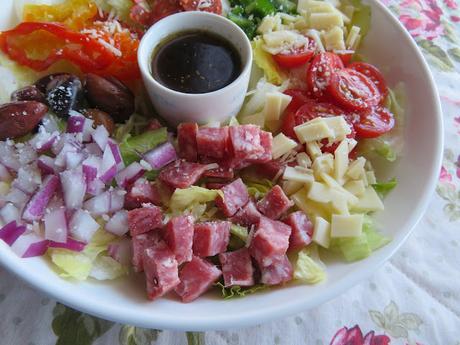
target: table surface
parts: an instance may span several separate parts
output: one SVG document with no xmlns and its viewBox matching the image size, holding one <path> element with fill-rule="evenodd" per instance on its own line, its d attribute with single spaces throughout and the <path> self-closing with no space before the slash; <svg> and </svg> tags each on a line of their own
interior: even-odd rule
<svg viewBox="0 0 460 345">
<path fill-rule="evenodd" d="M 2 345 L 119 345 L 143 345 L 152 344 L 165 345 L 182 344 L 233 345 L 250 344 L 323 345 L 330 344 L 335 334 L 344 327 L 365 333 L 372 331 L 377 335 L 385 335 L 391 340 L 391 344 L 426 345 L 460 345 L 460 91 L 460 2 L 456 0 L 383 0 L 409 30 L 427 59 L 436 80 L 443 107 L 445 128 L 445 148 L 443 165 L 437 188 L 427 212 L 410 238 L 394 257 L 370 278 L 337 298 L 321 306 L 298 315 L 267 324 L 242 330 L 221 331 L 202 333 L 189 333 L 144 329 L 117 324 L 80 313 L 45 297 L 0 268 L 0 332 Z"/>
</svg>

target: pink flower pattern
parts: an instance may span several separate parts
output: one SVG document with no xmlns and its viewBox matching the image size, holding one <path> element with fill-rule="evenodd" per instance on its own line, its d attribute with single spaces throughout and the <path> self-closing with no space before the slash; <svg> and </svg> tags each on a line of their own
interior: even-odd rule
<svg viewBox="0 0 460 345">
<path fill-rule="evenodd" d="M 435 0 L 404 0 L 400 5 L 401 13 L 399 17 L 400 21 L 404 24 L 410 33 L 414 38 L 421 37 L 430 40 L 437 38 L 444 33 L 444 29 L 441 23 L 441 19 L 443 12 Z"/>
</svg>

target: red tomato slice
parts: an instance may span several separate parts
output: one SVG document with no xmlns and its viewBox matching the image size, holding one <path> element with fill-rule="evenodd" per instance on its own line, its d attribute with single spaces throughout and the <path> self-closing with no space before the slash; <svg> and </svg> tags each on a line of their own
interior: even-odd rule
<svg viewBox="0 0 460 345">
<path fill-rule="evenodd" d="M 352 69 L 346 68 L 333 73 L 328 89 L 329 93 L 335 101 L 346 109 L 353 111 L 360 111 L 367 110 L 379 104 L 382 98 L 381 94 L 374 83 L 367 77 L 363 74 Z"/>
<path fill-rule="evenodd" d="M 346 50 L 342 51 L 337 51 L 336 53 L 341 60 L 344 65 L 348 67 L 347 65 L 349 64 L 353 56 L 354 52 L 354 51 L 349 50 Z"/>
<path fill-rule="evenodd" d="M 187 11 L 202 11 L 214 13 L 218 14 L 222 14 L 222 4 L 221 0 L 213 0 L 209 1 L 209 5 L 200 8 L 200 1 L 198 0 L 180 0 L 180 4 L 186 12 Z"/>
<path fill-rule="evenodd" d="M 316 55 L 308 68 L 306 78 L 307 86 L 312 95 L 318 98 L 322 97 L 324 93 L 327 89 L 336 70 L 339 70 L 344 67 L 343 63 L 337 55 L 333 53 L 329 52 L 323 52 Z"/>
<path fill-rule="evenodd" d="M 285 54 L 281 54 L 273 55 L 273 58 L 278 65 L 283 68 L 288 68 L 286 69 L 295 68 L 301 66 L 311 60 L 313 56 L 316 49 L 316 44 L 314 40 L 310 39 L 307 47 L 303 49 Z"/>
<path fill-rule="evenodd" d="M 393 128 L 395 124 L 395 120 L 393 115 L 387 108 L 383 107 L 376 107 L 366 112 L 361 113 L 359 117 L 359 121 L 354 122 L 354 128 L 358 138 L 375 138 L 389 131 Z"/>
<path fill-rule="evenodd" d="M 355 70 L 365 75 L 372 80 L 379 90 L 382 96 L 382 101 L 384 101 L 388 94 L 388 89 L 384 78 L 380 71 L 374 66 L 370 64 L 363 62 L 354 62 L 347 66 L 347 67 Z"/>
<path fill-rule="evenodd" d="M 178 0 L 155 0 L 151 7 L 151 23 L 153 24 L 165 17 L 183 11 L 181 5 Z"/>
<path fill-rule="evenodd" d="M 284 94 L 288 95 L 292 97 L 291 101 L 287 107 L 286 112 L 290 111 L 294 111 L 294 112 L 304 104 L 309 101 L 309 99 L 305 91 L 300 89 L 288 89 L 284 91 Z"/>
</svg>

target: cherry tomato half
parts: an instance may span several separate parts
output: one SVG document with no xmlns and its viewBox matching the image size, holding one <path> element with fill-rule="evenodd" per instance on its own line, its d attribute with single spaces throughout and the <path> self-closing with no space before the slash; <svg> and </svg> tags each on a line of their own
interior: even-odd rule
<svg viewBox="0 0 460 345">
<path fill-rule="evenodd" d="M 273 55 L 273 58 L 280 67 L 289 69 L 301 66 L 311 60 L 313 56 L 316 49 L 316 45 L 315 41 L 310 39 L 308 45 L 308 47 L 304 47 L 303 49 L 285 54 L 281 54 Z"/>
<path fill-rule="evenodd" d="M 308 68 L 306 78 L 307 86 L 312 95 L 317 98 L 321 98 L 329 85 L 333 75 L 335 71 L 340 69 L 344 67 L 343 63 L 337 55 L 333 53 L 329 52 L 321 52 L 314 57 L 309 67 Z"/>
<path fill-rule="evenodd" d="M 286 112 L 291 111 L 295 111 L 299 108 L 304 104 L 309 101 L 309 99 L 305 91 L 300 89 L 288 89 L 283 92 L 283 93 L 292 97 L 292 98 L 289 104 L 286 109 Z"/>
<path fill-rule="evenodd" d="M 372 80 L 380 92 L 382 97 L 382 101 L 384 101 L 388 94 L 388 89 L 384 78 L 380 71 L 374 66 L 368 63 L 362 62 L 354 62 L 347 66 L 347 68 L 353 69 L 365 75 Z"/>
<path fill-rule="evenodd" d="M 329 94 L 335 101 L 346 109 L 353 111 L 360 111 L 367 110 L 379 104 L 382 98 L 381 94 L 374 83 L 368 77 L 361 73 L 352 69 L 345 68 L 333 74 L 328 88 Z"/>
<path fill-rule="evenodd" d="M 336 53 L 341 60 L 344 65 L 348 67 L 350 67 L 346 65 L 348 65 L 353 57 L 354 51 L 350 50 L 345 50 L 341 51 L 336 51 Z"/>
<path fill-rule="evenodd" d="M 364 112 L 359 115 L 359 120 L 355 120 L 354 124 L 354 128 L 358 138 L 375 138 L 389 131 L 393 128 L 395 124 L 395 120 L 393 115 L 387 108 L 378 106 L 368 111 Z"/>
</svg>

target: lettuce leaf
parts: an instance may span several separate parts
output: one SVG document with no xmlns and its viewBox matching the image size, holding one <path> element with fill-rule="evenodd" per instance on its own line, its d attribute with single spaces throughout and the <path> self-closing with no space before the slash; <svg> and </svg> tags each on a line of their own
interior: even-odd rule
<svg viewBox="0 0 460 345">
<path fill-rule="evenodd" d="M 322 281 L 326 278 L 326 273 L 324 268 L 324 264 L 320 261 L 317 249 L 317 246 L 312 245 L 307 248 L 305 248 L 298 252 L 297 259 L 295 263 L 294 275 L 294 279 L 310 284 L 314 284 L 318 283 Z"/>
<path fill-rule="evenodd" d="M 122 265 L 111 257 L 109 256 L 98 256 L 93 263 L 89 276 L 98 280 L 110 280 L 115 279 L 124 275 L 128 273 L 128 268 Z"/>
<path fill-rule="evenodd" d="M 268 81 L 276 85 L 281 85 L 285 78 L 282 72 L 270 54 L 264 50 L 262 46 L 263 42 L 262 38 L 256 37 L 252 42 L 252 46 L 253 50 L 254 60 L 257 66 L 263 70 Z"/>
<path fill-rule="evenodd" d="M 236 286 L 226 287 L 220 282 L 219 282 L 215 284 L 215 286 L 221 289 L 221 294 L 224 299 L 229 299 L 243 297 L 255 293 L 255 292 L 264 290 L 268 288 L 266 285 L 260 284 L 255 285 L 251 287 L 246 287 Z"/>
<path fill-rule="evenodd" d="M 371 251 L 374 251 L 382 247 L 392 241 L 391 240 L 391 239 L 383 235 L 377 231 L 374 223 L 371 217 L 367 216 L 364 217 L 363 229 L 363 233 L 365 233 L 369 247 Z"/>
<path fill-rule="evenodd" d="M 352 16 L 350 24 L 347 26 L 349 30 L 352 26 L 356 26 L 360 27 L 361 41 L 366 36 L 370 28 L 371 24 L 371 9 L 369 5 L 363 4 L 361 0 L 349 0 L 345 3 L 351 4 L 354 8 L 353 16 Z"/>
<path fill-rule="evenodd" d="M 256 198 L 260 198 L 262 197 L 272 189 L 274 184 L 269 180 L 267 179 L 262 179 L 262 180 L 258 182 L 252 181 L 245 181 L 246 187 L 247 185 L 248 192 L 251 196 Z"/>
<path fill-rule="evenodd" d="M 207 189 L 202 187 L 196 186 L 192 186 L 184 189 L 176 189 L 172 195 L 170 201 L 170 206 L 173 211 L 178 211 L 183 210 L 197 204 L 203 204 L 215 200 L 216 197 L 219 196 L 223 197 L 223 192 L 219 190 Z"/>
<path fill-rule="evenodd" d="M 248 236 L 248 229 L 244 227 L 234 224 L 232 224 L 230 230 L 230 234 L 231 234 L 230 238 L 229 245 L 228 245 L 231 250 L 236 250 L 244 247 L 246 244 Z"/>
<path fill-rule="evenodd" d="M 379 195 L 382 199 L 383 198 L 392 190 L 396 187 L 397 183 L 396 177 L 391 179 L 386 182 L 379 182 L 375 184 L 372 185 L 372 186 Z"/>
<path fill-rule="evenodd" d="M 127 134 L 121 142 L 119 146 L 124 163 L 128 165 L 136 161 L 140 160 L 140 155 L 154 148 L 167 140 L 167 129 L 163 127 L 153 131 L 147 131 L 135 136 L 131 136 L 131 134 Z"/>
</svg>

